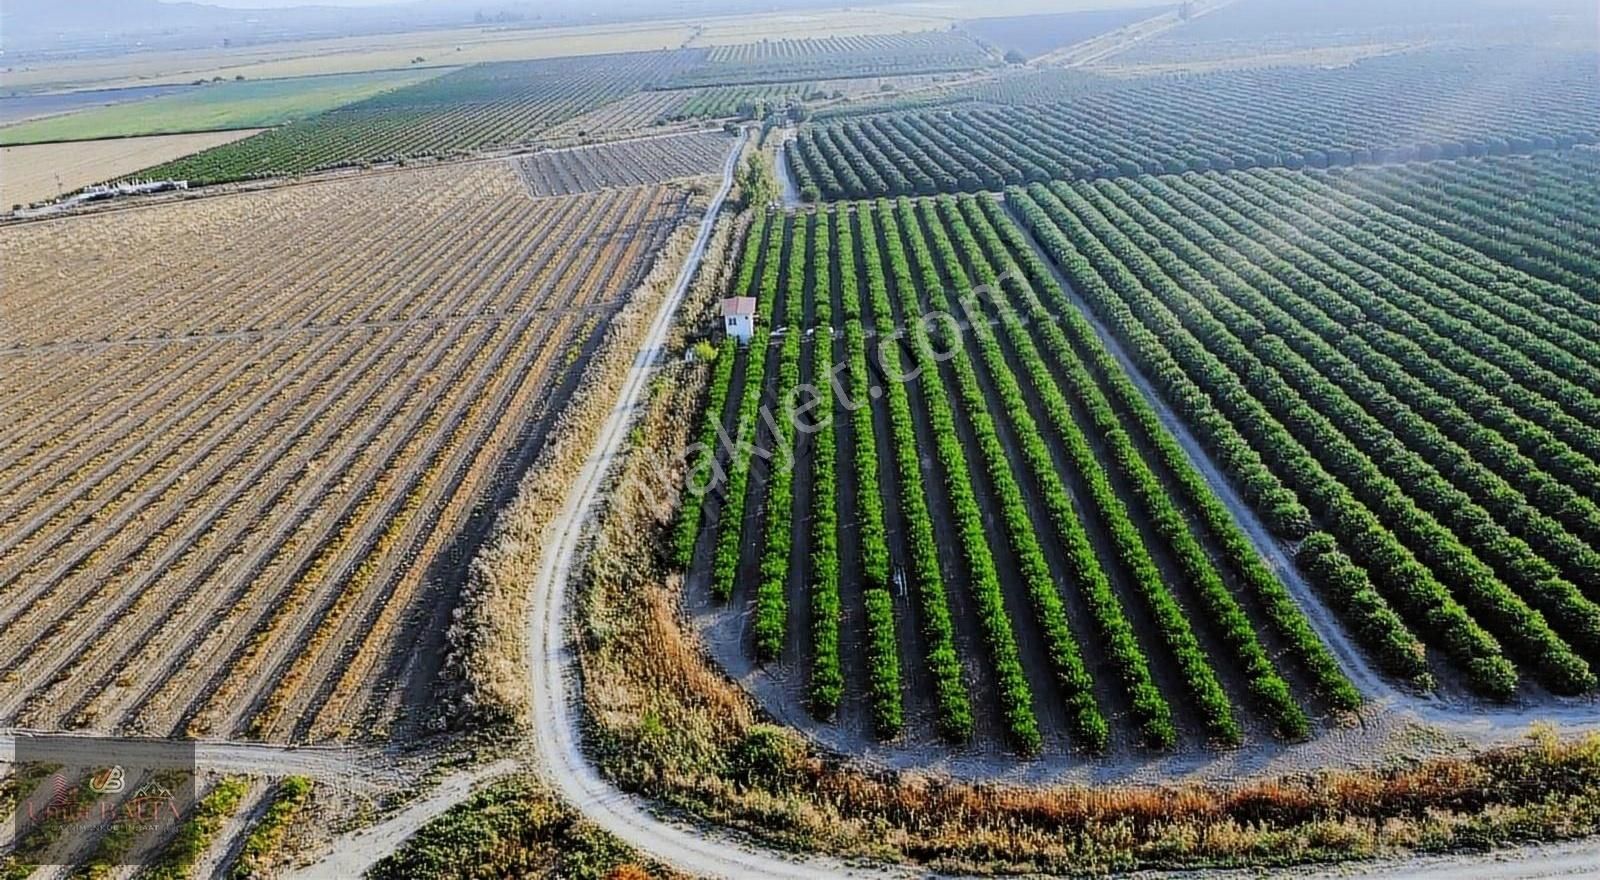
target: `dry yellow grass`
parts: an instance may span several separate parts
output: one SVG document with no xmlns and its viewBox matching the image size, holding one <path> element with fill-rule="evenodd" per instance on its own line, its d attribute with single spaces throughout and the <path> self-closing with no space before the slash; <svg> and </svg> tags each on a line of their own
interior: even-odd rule
<svg viewBox="0 0 1600 880">
<path fill-rule="evenodd" d="M 680 23 L 657 22 L 645 24 L 503 31 L 474 28 L 264 44 L 244 49 L 162 52 L 50 64 L 17 70 L 7 75 L 8 87 L 111 87 L 181 83 L 203 78 L 244 76 L 250 79 L 358 72 L 409 67 L 420 56 L 424 65 L 455 66 L 481 62 L 529 59 L 679 47 L 692 33 L 692 28 Z"/>
<path fill-rule="evenodd" d="M 68 61 L 8 71 L 6 84 L 11 88 L 151 85 L 186 82 L 203 77 L 243 75 L 251 79 L 405 68 L 419 55 L 427 65 L 452 65 L 694 46 L 726 45 L 769 39 L 893 33 L 948 28 L 952 22 L 972 15 L 957 4 L 945 0 L 883 7 L 869 10 L 841 8 L 798 13 L 772 13 L 539 29 L 494 29 L 472 28 L 268 44 L 239 49 L 141 53 L 136 55 Z M 984 10 L 985 15 L 1048 11 L 1046 0 L 1003 0 L 997 8 Z"/>
<path fill-rule="evenodd" d="M 0 207 L 31 203 L 85 186 L 135 172 L 148 167 L 256 133 L 259 129 L 97 140 L 68 143 L 15 146 L 0 149 Z"/>
</svg>

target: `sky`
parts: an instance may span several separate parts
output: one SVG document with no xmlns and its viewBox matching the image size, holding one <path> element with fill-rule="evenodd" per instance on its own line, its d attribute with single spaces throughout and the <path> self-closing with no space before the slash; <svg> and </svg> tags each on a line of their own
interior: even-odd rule
<svg viewBox="0 0 1600 880">
<path fill-rule="evenodd" d="M 285 8 L 310 5 L 357 7 L 368 6 L 391 5 L 404 0 L 195 0 L 206 5 L 233 8 Z M 180 0 L 160 0 L 167 3 L 180 2 Z"/>
</svg>

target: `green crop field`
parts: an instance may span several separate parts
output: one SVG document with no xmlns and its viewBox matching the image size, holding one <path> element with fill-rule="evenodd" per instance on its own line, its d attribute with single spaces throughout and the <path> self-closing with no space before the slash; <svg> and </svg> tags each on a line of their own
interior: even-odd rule
<svg viewBox="0 0 1600 880">
<path fill-rule="evenodd" d="M 719 360 L 701 436 L 738 438 L 721 469 L 729 478 L 679 519 L 674 553 L 715 601 L 753 609 L 748 648 L 759 661 L 808 669 L 804 698 L 818 719 L 832 719 L 848 697 L 867 694 L 871 716 L 852 720 L 890 739 L 926 718 L 951 742 L 994 737 L 1025 753 L 1071 749 L 1096 753 L 1128 742 L 1160 750 L 1202 743 L 1233 745 L 1255 732 L 1292 740 L 1308 736 L 1318 715 L 1358 705 L 1360 699 L 1296 604 L 1061 288 L 1000 204 L 989 197 L 848 204 L 816 213 L 776 213 L 756 221 L 732 292 L 757 296 L 761 325 L 751 346 Z M 812 393 L 823 416 L 791 418 L 781 408 Z"/>
<path fill-rule="evenodd" d="M 1263 170 L 1030 186 L 1006 197 L 1100 319 L 1114 331 L 1277 533 L 1299 543 L 1300 568 L 1322 589 L 1381 667 L 1421 685 L 1429 680 L 1418 641 L 1466 688 L 1498 701 L 1535 689 L 1567 695 L 1593 691 L 1600 648 L 1600 354 L 1595 243 L 1571 230 L 1596 228 L 1600 153 L 1584 148 L 1559 157 L 1477 160 L 1315 173 Z"/>
<path fill-rule="evenodd" d="M 179 93 L 146 100 L 97 108 L 24 123 L 0 129 L 0 144 L 7 145 L 276 126 L 447 73 L 447 69 L 424 69 L 251 81 L 220 81 Z"/>
<path fill-rule="evenodd" d="M 1555 53 L 1539 56 L 1463 51 L 1419 54 L 1367 61 L 1343 70 L 1272 69 L 1141 80 L 1131 87 L 1094 91 L 1057 103 L 888 114 L 807 127 L 790 151 L 801 188 L 814 187 L 822 198 L 857 198 L 888 194 L 974 191 L 1053 179 L 1133 176 L 1138 174 L 1274 166 L 1298 168 L 1531 151 L 1600 141 L 1600 118 L 1593 111 L 1600 98 L 1600 77 L 1592 54 Z M 1523 71 L 1513 78 L 1502 74 L 1507 67 Z"/>
</svg>

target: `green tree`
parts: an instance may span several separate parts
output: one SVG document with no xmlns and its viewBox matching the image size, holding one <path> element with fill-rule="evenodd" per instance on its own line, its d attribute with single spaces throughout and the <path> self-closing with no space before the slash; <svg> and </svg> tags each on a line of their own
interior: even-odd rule
<svg viewBox="0 0 1600 880">
<path fill-rule="evenodd" d="M 777 188 L 771 165 L 764 153 L 754 153 L 746 162 L 740 175 L 739 181 L 743 196 L 743 202 L 746 207 L 767 205 L 777 199 Z"/>
</svg>

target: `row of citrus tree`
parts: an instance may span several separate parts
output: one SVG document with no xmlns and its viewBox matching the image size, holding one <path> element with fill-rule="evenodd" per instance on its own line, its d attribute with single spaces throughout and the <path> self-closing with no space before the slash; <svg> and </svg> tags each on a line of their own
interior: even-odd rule
<svg viewBox="0 0 1600 880">
<path fill-rule="evenodd" d="M 1600 555 L 1523 495 L 1505 476 L 1523 485 L 1544 485 L 1554 481 L 1534 476 L 1532 464 L 1515 456 L 1499 462 L 1498 470 L 1476 458 L 1412 406 L 1436 402 L 1443 421 L 1469 433 L 1474 422 L 1468 414 L 1438 399 L 1431 388 L 1382 354 L 1358 348 L 1348 355 L 1333 345 L 1349 332 L 1317 305 L 1328 300 L 1327 293 L 1250 235 L 1230 234 L 1232 252 L 1253 258 L 1227 267 L 1213 259 L 1204 248 L 1225 246 L 1187 215 L 1203 215 L 1221 221 L 1201 206 L 1210 197 L 1188 182 L 1130 184 L 1125 191 L 1108 190 L 1108 195 L 1158 224 L 1193 265 L 1211 268 L 1206 274 L 1238 318 L 1249 314 L 1249 333 L 1263 326 L 1276 338 L 1258 342 L 1283 372 L 1295 375 L 1302 393 L 1348 432 L 1362 438 L 1363 451 L 1379 463 L 1427 510 L 1465 539 L 1465 543 L 1523 596 L 1528 596 L 1578 646 L 1593 653 L 1597 608 L 1578 591 L 1578 583 L 1592 591 L 1600 586 Z M 1244 217 L 1222 201 L 1211 204 L 1243 225 Z M 1148 206 L 1132 199 L 1135 193 L 1145 195 Z"/>
<path fill-rule="evenodd" d="M 854 199 L 899 194 L 991 190 L 1033 182 L 1273 167 L 1309 169 L 1531 153 L 1600 141 L 1600 126 L 1579 108 L 1600 96 L 1592 65 L 1570 57 L 1543 62 L 1530 80 L 1474 89 L 1472 77 L 1494 76 L 1485 64 L 1459 69 L 1461 57 L 1418 52 L 1404 61 L 1377 61 L 1338 70 L 1234 71 L 1187 77 L 1151 79 L 1112 90 L 1084 92 L 1070 99 L 1022 107 L 976 104 L 956 108 L 870 115 L 807 126 L 790 149 L 793 162 L 823 199 Z M 1469 98 L 1484 112 L 1471 119 L 1433 115 L 1418 123 L 1428 107 Z M 1211 123 L 1220 117 L 1232 121 L 1225 129 Z"/>
<path fill-rule="evenodd" d="M 1595 630 L 1594 604 L 1514 535 L 1497 525 L 1471 494 L 1453 485 L 1404 442 L 1444 449 L 1438 432 L 1391 405 L 1392 425 L 1379 422 L 1361 404 L 1378 409 L 1391 402 L 1383 386 L 1370 382 L 1321 339 L 1284 315 L 1281 296 L 1262 296 L 1232 268 L 1238 261 L 1214 261 L 1194 241 L 1206 239 L 1181 216 L 1195 211 L 1163 208 L 1160 217 L 1128 193 L 1143 185 L 1058 187 L 1036 191 L 1057 234 L 1082 253 L 1064 255 L 1081 261 L 1087 254 L 1099 281 L 1114 284 L 1119 303 L 1104 298 L 1095 305 L 1109 321 L 1133 319 L 1159 335 L 1218 401 L 1235 408 L 1234 423 L 1256 435 L 1255 447 L 1276 461 L 1278 471 L 1387 590 L 1389 598 L 1432 633 L 1445 624 L 1441 645 L 1463 663 L 1473 681 L 1487 693 L 1508 695 L 1516 677 L 1497 638 L 1554 690 L 1571 693 L 1593 687 L 1593 673 L 1562 634 L 1588 653 Z M 1456 476 L 1484 486 L 1501 486 L 1481 470 Z M 1496 507 L 1510 511 L 1516 500 L 1501 492 Z M 1086 273 L 1081 284 L 1087 295 L 1099 292 Z M 1185 181 L 1155 181 L 1151 187 L 1190 185 Z M 1206 185 L 1245 185 L 1208 179 Z M 1517 507 L 1526 518 L 1537 512 Z"/>
<path fill-rule="evenodd" d="M 1079 640 L 1092 634 L 1117 671 L 1113 687 L 1123 692 L 1140 737 L 1149 747 L 1168 748 L 1178 742 L 1173 710 L 1155 681 L 1150 650 L 1177 670 L 1184 700 L 1216 743 L 1238 743 L 1244 731 L 1218 671 L 1225 665 L 1241 677 L 1256 711 L 1286 738 L 1303 738 L 1311 723 L 1278 665 L 1296 662 L 1328 705 L 1352 709 L 1360 699 L 1296 603 L 997 203 L 977 199 L 860 203 L 794 218 L 775 215 L 763 242 L 746 246 L 746 261 L 760 262 L 758 292 L 783 295 L 776 374 L 765 391 L 724 389 L 727 413 L 714 404 L 703 427 L 707 433 L 729 416 L 744 426 L 757 415 L 762 400 L 782 409 L 808 399 L 838 417 L 796 436 L 795 421 L 780 411 L 766 483 L 755 590 L 755 650 L 758 660 L 775 661 L 789 643 L 797 506 L 792 484 L 798 468 L 810 468 L 808 562 L 802 581 L 810 597 L 809 692 L 813 714 L 828 719 L 838 709 L 843 693 L 840 578 L 859 578 L 868 685 L 876 731 L 891 738 L 904 727 L 898 629 L 890 573 L 897 557 L 914 592 L 939 724 L 946 737 L 959 742 L 972 735 L 972 703 L 956 643 L 949 590 L 959 587 L 968 595 L 1005 731 L 1019 751 L 1036 751 L 1044 740 L 1019 641 L 1022 630 L 1039 632 L 1073 740 L 1087 752 L 1104 749 L 1111 739 L 1107 712 L 1101 706 Z M 1365 606 L 1419 681 L 1427 676 L 1420 647 L 1360 571 L 1334 547 L 1323 562 L 1330 579 L 1347 578 L 1351 605 Z M 739 511 L 739 527 L 718 515 L 714 593 L 728 598 L 737 577 L 742 497 L 725 499 L 723 511 Z M 857 523 L 839 522 L 838 452 L 847 442 Z M 935 502 L 949 518 L 954 556 L 941 556 L 933 520 Z M 1249 603 L 1290 652 L 1274 660 L 1246 606 Z M 1031 609 L 1031 623 L 1013 620 L 1005 582 L 1015 583 Z M 840 533 L 853 534 L 859 570 L 840 572 Z M 885 501 L 898 504 L 901 546 L 891 547 Z M 1123 602 L 1134 601 L 1154 628 L 1141 639 Z M 679 560 L 687 561 L 693 548 L 688 518 L 679 522 Z M 1062 591 L 1076 591 L 1088 618 L 1072 621 Z M 764 347 L 748 359 L 747 375 L 763 375 Z M 893 473 L 879 474 L 878 444 L 885 444 Z M 1268 498 L 1294 495 L 1271 479 Z M 743 285 L 755 284 L 758 269 L 741 270 Z M 925 439 L 912 408 L 926 414 Z M 1111 552 L 1094 546 L 1100 531 Z"/>
</svg>

